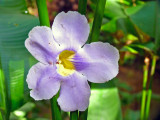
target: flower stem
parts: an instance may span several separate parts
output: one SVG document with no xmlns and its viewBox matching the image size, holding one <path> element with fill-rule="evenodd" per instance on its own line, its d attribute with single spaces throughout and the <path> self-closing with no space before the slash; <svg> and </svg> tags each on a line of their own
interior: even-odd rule
<svg viewBox="0 0 160 120">
<path fill-rule="evenodd" d="M 87 120 L 88 112 L 88 108 L 83 112 L 79 112 L 79 120 Z"/>
<path fill-rule="evenodd" d="M 78 7 L 78 12 L 84 15 L 86 14 L 87 4 L 87 0 L 79 0 Z"/>
<path fill-rule="evenodd" d="M 105 6 L 106 2 L 106 0 L 97 0 L 96 10 L 95 13 L 94 18 L 93 25 L 89 40 L 88 42 L 91 43 L 89 42 L 94 42 L 98 41 L 99 36 L 100 32 L 101 24 L 102 24 L 102 20 L 104 13 Z"/>
<path fill-rule="evenodd" d="M 46 0 L 36 0 L 37 5 L 38 9 L 40 24 L 42 26 L 46 26 L 50 27 L 50 25 L 48 13 L 46 2 Z"/>
<path fill-rule="evenodd" d="M 61 111 L 57 103 L 58 93 L 57 95 L 53 97 L 50 101 L 51 102 L 52 116 L 52 120 L 62 120 L 61 113 Z"/>
<path fill-rule="evenodd" d="M 149 88 L 147 93 L 147 97 L 146 108 L 146 113 L 145 116 L 146 114 L 145 120 L 148 120 L 149 118 L 150 106 L 152 94 L 152 84 L 155 71 L 157 57 L 154 55 L 152 61 L 151 68 L 150 81 Z"/>
<path fill-rule="evenodd" d="M 75 112 L 70 112 L 70 120 L 78 120 L 78 111 L 73 111 Z"/>
<path fill-rule="evenodd" d="M 146 93 L 146 88 L 148 76 L 148 72 L 149 70 L 148 71 L 149 67 L 149 58 L 146 57 L 144 61 L 145 64 L 144 65 L 143 79 L 143 88 L 142 93 L 141 106 L 141 110 L 140 119 L 143 120 L 144 120 L 145 115 L 145 111 L 146 99 L 146 95 L 147 91 Z"/>
<path fill-rule="evenodd" d="M 40 24 L 42 26 L 46 26 L 50 27 L 50 23 L 48 13 L 46 2 L 46 0 L 36 0 L 38 9 Z M 51 104 L 52 116 L 52 120 L 61 120 L 62 119 L 61 116 L 61 111 L 57 103 L 57 96 L 58 94 L 55 96 L 50 100 Z"/>
</svg>

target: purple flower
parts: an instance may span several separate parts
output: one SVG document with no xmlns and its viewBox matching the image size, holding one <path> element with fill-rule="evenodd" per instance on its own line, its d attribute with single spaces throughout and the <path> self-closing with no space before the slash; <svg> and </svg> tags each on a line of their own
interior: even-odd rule
<svg viewBox="0 0 160 120">
<path fill-rule="evenodd" d="M 28 87 L 31 89 L 30 93 L 31 97 L 36 100 L 49 99 L 53 97 L 60 89 L 60 94 L 58 99 L 58 103 L 63 111 L 73 111 L 77 110 L 82 111 L 86 110 L 89 104 L 90 90 L 90 86 L 88 85 L 88 81 L 96 83 L 102 83 L 112 79 L 118 74 L 118 67 L 119 53 L 117 49 L 109 44 L 108 43 L 96 42 L 89 44 L 85 44 L 86 40 L 87 41 L 90 29 L 86 17 L 82 15 L 77 12 L 72 12 L 70 11 L 66 13 L 62 12 L 58 14 L 55 18 L 51 31 L 50 27 L 40 26 L 34 28 L 30 31 L 29 36 L 25 42 L 25 45 L 28 50 L 39 62 L 30 69 L 27 78 Z"/>
</svg>

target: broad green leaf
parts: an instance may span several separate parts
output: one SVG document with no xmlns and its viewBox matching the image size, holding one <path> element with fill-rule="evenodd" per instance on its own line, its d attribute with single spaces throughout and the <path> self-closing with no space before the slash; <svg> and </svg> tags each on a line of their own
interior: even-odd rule
<svg viewBox="0 0 160 120">
<path fill-rule="evenodd" d="M 92 88 L 91 92 L 90 103 L 89 107 L 88 116 L 88 120 L 118 120 L 122 120 L 121 108 L 120 99 L 118 94 L 118 90 L 115 86 L 113 80 L 103 84 L 94 84 L 94 88 L 92 85 L 93 90 Z"/>
<path fill-rule="evenodd" d="M 133 8 L 128 8 L 126 11 L 130 17 L 134 24 L 136 24 L 142 31 L 146 33 L 152 37 L 154 37 L 155 33 L 155 24 L 156 8 L 156 2 L 152 2 L 154 1 L 150 2 L 145 2 L 147 3 Z M 132 13 L 130 12 L 134 9 L 135 9 L 137 10 L 133 12 L 135 13 Z"/>
<path fill-rule="evenodd" d="M 88 120 L 99 120 L 97 119 L 106 120 L 122 120 L 121 110 L 120 105 L 120 100 L 118 95 L 118 91 L 117 88 L 110 88 L 108 89 L 99 89 L 101 90 L 97 89 L 97 90 L 95 89 L 91 91 L 90 105 L 89 107 L 88 116 Z"/>
<path fill-rule="evenodd" d="M 1 104 L 5 98 L 8 98 L 5 102 L 7 108 L 4 108 L 4 111 L 8 113 L 12 110 L 12 111 L 18 108 L 24 103 L 23 98 L 24 100 L 24 90 L 26 83 L 26 75 L 30 66 L 30 60 L 31 56 L 26 49 L 24 45 L 24 41 L 28 36 L 29 31 L 35 26 L 39 25 L 39 19 L 35 17 L 28 14 L 25 14 L 25 8 L 26 5 L 24 0 L 1 0 L 0 3 L 0 51 L 0 55 L 2 67 L 1 69 L 4 73 L 5 79 L 5 86 L 7 93 L 4 90 L 0 91 L 0 96 L 4 97 L 0 100 Z M 1 83 L 0 85 L 0 89 L 3 87 Z M 7 97 L 2 96 L 4 94 L 8 95 L 7 96 Z M 0 107 L 0 108 L 3 107 L 0 103 Z"/>
<path fill-rule="evenodd" d="M 12 12 L 11 14 L 9 13 L 4 11 L 0 11 L 1 18 L 0 21 L 0 25 L 2 29 L 0 31 L 0 53 L 2 61 L 2 67 L 4 71 L 5 76 L 8 90 L 8 95 L 11 100 L 11 106 L 12 110 L 17 108 L 20 104 L 22 104 L 24 88 L 23 86 L 25 78 L 25 74 L 23 74 L 27 72 L 27 68 L 26 70 L 25 67 L 30 68 L 26 66 L 30 64 L 26 62 L 29 61 L 30 54 L 27 53 L 29 52 L 25 49 L 24 44 L 24 42 L 28 35 L 28 32 L 35 26 L 39 24 L 38 20 L 39 19 L 35 17 L 27 14 L 17 13 L 13 14 Z"/>
<path fill-rule="evenodd" d="M 139 5 L 132 7 L 127 8 L 127 10 L 125 11 L 127 15 L 131 15 L 136 13 L 137 12 L 141 10 L 142 7 L 143 9 L 144 4 L 140 5 Z"/>
<path fill-rule="evenodd" d="M 130 20 L 130 19 L 126 17 L 127 18 L 119 18 L 117 21 L 117 28 L 118 30 L 122 30 L 126 35 L 129 34 L 137 35 L 135 28 L 133 24 Z"/>
<path fill-rule="evenodd" d="M 14 11 L 17 10 L 15 11 L 19 10 L 24 11 L 22 10 L 27 10 L 27 9 L 26 5 L 25 0 L 0 0 L 0 8 L 1 8 L 5 7 L 4 8 L 8 7 L 8 9 L 12 10 L 10 11 Z"/>
</svg>

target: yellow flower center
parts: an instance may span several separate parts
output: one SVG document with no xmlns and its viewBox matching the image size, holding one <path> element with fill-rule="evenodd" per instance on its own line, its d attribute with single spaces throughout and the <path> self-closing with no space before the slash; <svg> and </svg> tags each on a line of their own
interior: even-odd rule
<svg viewBox="0 0 160 120">
<path fill-rule="evenodd" d="M 73 51 L 65 50 L 61 52 L 58 57 L 57 67 L 58 69 L 57 70 L 60 75 L 65 76 L 71 75 L 75 70 L 75 66 L 74 66 L 73 62 L 71 62 L 75 54 L 75 52 Z"/>
</svg>

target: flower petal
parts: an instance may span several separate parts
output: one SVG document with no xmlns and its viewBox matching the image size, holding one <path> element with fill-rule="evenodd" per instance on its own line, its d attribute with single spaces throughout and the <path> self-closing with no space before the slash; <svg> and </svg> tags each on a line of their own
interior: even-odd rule
<svg viewBox="0 0 160 120">
<path fill-rule="evenodd" d="M 78 69 L 79 72 L 83 74 L 83 75 L 87 77 L 87 79 L 91 82 L 98 83 L 102 83 L 112 79 L 113 78 L 117 75 L 119 70 L 118 71 L 119 66 L 118 68 L 119 53 L 117 49 L 108 43 L 96 42 L 93 43 L 84 45 L 84 47 L 78 52 L 83 58 L 80 63 L 82 63 L 77 65 L 81 66 L 84 66 L 84 69 Z"/>
<path fill-rule="evenodd" d="M 36 100 L 49 99 L 53 97 L 58 91 L 60 87 L 60 79 L 59 81 L 58 76 L 56 72 L 56 67 L 52 65 L 45 65 L 41 63 L 37 63 L 36 65 L 32 66 L 32 67 L 29 71 L 28 76 L 27 74 L 27 79 L 28 87 L 33 90 L 30 91 L 30 93 L 31 97 L 35 99 Z"/>
<path fill-rule="evenodd" d="M 45 63 L 52 64 L 54 62 L 55 62 L 58 51 L 58 43 L 57 45 L 54 41 L 52 32 L 50 28 L 49 27 L 41 26 L 43 27 L 37 26 L 39 27 L 35 27 L 30 31 L 29 36 L 29 38 L 25 40 L 25 45 L 28 50 L 35 58 L 41 62 L 47 64 Z"/>
<path fill-rule="evenodd" d="M 57 101 L 58 101 L 58 103 L 63 111 L 73 111 L 77 110 L 81 111 L 85 111 L 89 104 L 90 90 L 90 88 L 87 81 L 87 78 L 77 72 L 76 72 L 71 75 L 63 79 L 63 81 L 61 85 L 61 88 L 60 95 Z"/>
<path fill-rule="evenodd" d="M 62 46 L 64 47 L 62 48 L 67 48 L 67 49 L 71 48 L 75 50 L 76 50 L 82 46 L 84 45 L 88 38 L 89 32 L 90 30 L 88 22 L 85 16 L 75 11 L 70 11 L 66 13 L 62 12 L 57 15 L 54 20 L 52 27 L 53 34 L 56 41 L 58 43 Z"/>
</svg>

